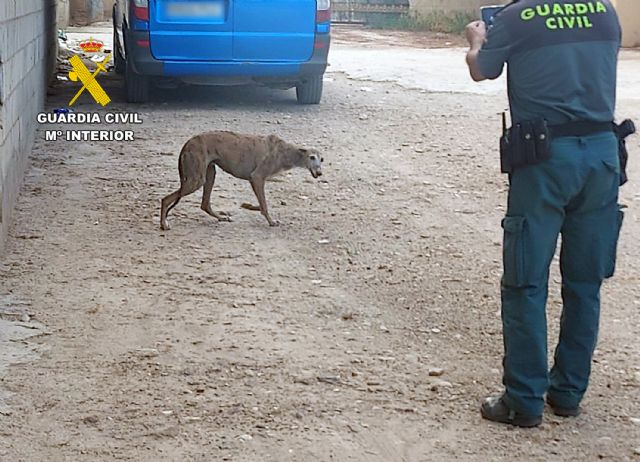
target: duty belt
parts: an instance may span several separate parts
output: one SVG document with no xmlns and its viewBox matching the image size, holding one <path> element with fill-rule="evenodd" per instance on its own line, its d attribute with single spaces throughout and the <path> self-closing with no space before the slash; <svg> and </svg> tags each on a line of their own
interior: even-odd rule
<svg viewBox="0 0 640 462">
<path fill-rule="evenodd" d="M 580 137 L 587 136 L 602 132 L 613 132 L 615 129 L 615 124 L 611 122 L 576 121 L 558 125 L 553 125 L 548 127 L 551 138 L 570 137 Z"/>
</svg>

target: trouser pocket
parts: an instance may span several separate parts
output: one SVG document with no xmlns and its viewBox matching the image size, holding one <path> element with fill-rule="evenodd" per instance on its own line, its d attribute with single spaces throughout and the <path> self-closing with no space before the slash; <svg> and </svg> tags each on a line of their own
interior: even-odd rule
<svg viewBox="0 0 640 462">
<path fill-rule="evenodd" d="M 619 206 L 617 213 L 616 220 L 615 220 L 611 244 L 609 259 L 609 264 L 606 272 L 605 273 L 605 278 L 610 278 L 614 276 L 615 271 L 616 267 L 617 251 L 620 234 L 622 227 L 624 219 L 624 213 Z"/>
<path fill-rule="evenodd" d="M 504 231 L 503 250 L 503 285 L 510 287 L 522 287 L 527 284 L 526 269 L 525 241 L 526 221 L 524 217 L 516 216 L 507 216 L 502 221 L 502 227 Z"/>
</svg>

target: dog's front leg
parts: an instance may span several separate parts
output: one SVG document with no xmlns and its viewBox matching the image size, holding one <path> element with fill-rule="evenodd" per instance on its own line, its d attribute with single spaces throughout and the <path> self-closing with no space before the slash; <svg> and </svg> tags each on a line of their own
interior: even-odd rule
<svg viewBox="0 0 640 462">
<path fill-rule="evenodd" d="M 266 201 L 264 188 L 265 184 L 265 179 L 258 175 L 253 174 L 250 181 L 254 192 L 256 196 L 259 203 L 261 213 L 267 220 L 270 226 L 276 226 L 280 223 L 271 218 L 268 212 Z"/>
</svg>

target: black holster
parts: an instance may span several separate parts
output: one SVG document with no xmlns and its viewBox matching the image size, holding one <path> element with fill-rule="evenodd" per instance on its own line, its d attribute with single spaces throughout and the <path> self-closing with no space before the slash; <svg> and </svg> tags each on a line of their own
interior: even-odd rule
<svg viewBox="0 0 640 462">
<path fill-rule="evenodd" d="M 507 130 L 503 114 L 503 134 L 500 140 L 500 146 L 501 168 L 502 173 L 512 174 L 516 169 L 527 166 L 538 164 L 550 158 L 550 132 L 546 120 L 542 119 L 530 121 L 524 121 L 517 123 Z"/>
<path fill-rule="evenodd" d="M 548 126 L 545 120 L 524 121 L 516 124 L 507 130 L 505 117 L 503 113 L 503 134 L 500 140 L 501 172 L 511 174 L 518 168 L 536 164 L 546 160 L 551 157 L 550 142 L 554 138 L 573 136 L 587 136 L 606 131 L 613 131 L 618 139 L 618 152 L 621 170 L 620 179 L 620 185 L 625 184 L 628 180 L 626 169 L 628 161 L 628 152 L 626 146 L 626 138 L 637 131 L 633 122 L 628 119 L 619 124 L 607 122 L 575 121 L 560 125 Z"/>
<path fill-rule="evenodd" d="M 628 161 L 628 152 L 626 146 L 626 138 L 636 132 L 636 128 L 632 120 L 626 119 L 619 125 L 614 124 L 614 132 L 618 139 L 618 150 L 620 161 L 621 174 L 620 177 L 620 186 L 624 185 L 628 180 L 626 169 Z"/>
</svg>

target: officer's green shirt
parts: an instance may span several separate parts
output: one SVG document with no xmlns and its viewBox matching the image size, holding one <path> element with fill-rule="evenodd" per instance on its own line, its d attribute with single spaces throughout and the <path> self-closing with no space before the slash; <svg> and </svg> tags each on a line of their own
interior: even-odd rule
<svg viewBox="0 0 640 462">
<path fill-rule="evenodd" d="M 487 35 L 487 39 L 478 55 L 478 67 L 485 77 L 492 79 L 501 75 L 505 63 L 508 63 L 508 84 L 512 118 L 515 122 L 543 118 L 553 125 L 579 120 L 588 121 L 612 121 L 614 117 L 616 90 L 617 57 L 621 39 L 621 30 L 616 12 L 609 0 L 591 1 L 561 1 L 520 0 L 508 5 L 495 16 Z"/>
</svg>

